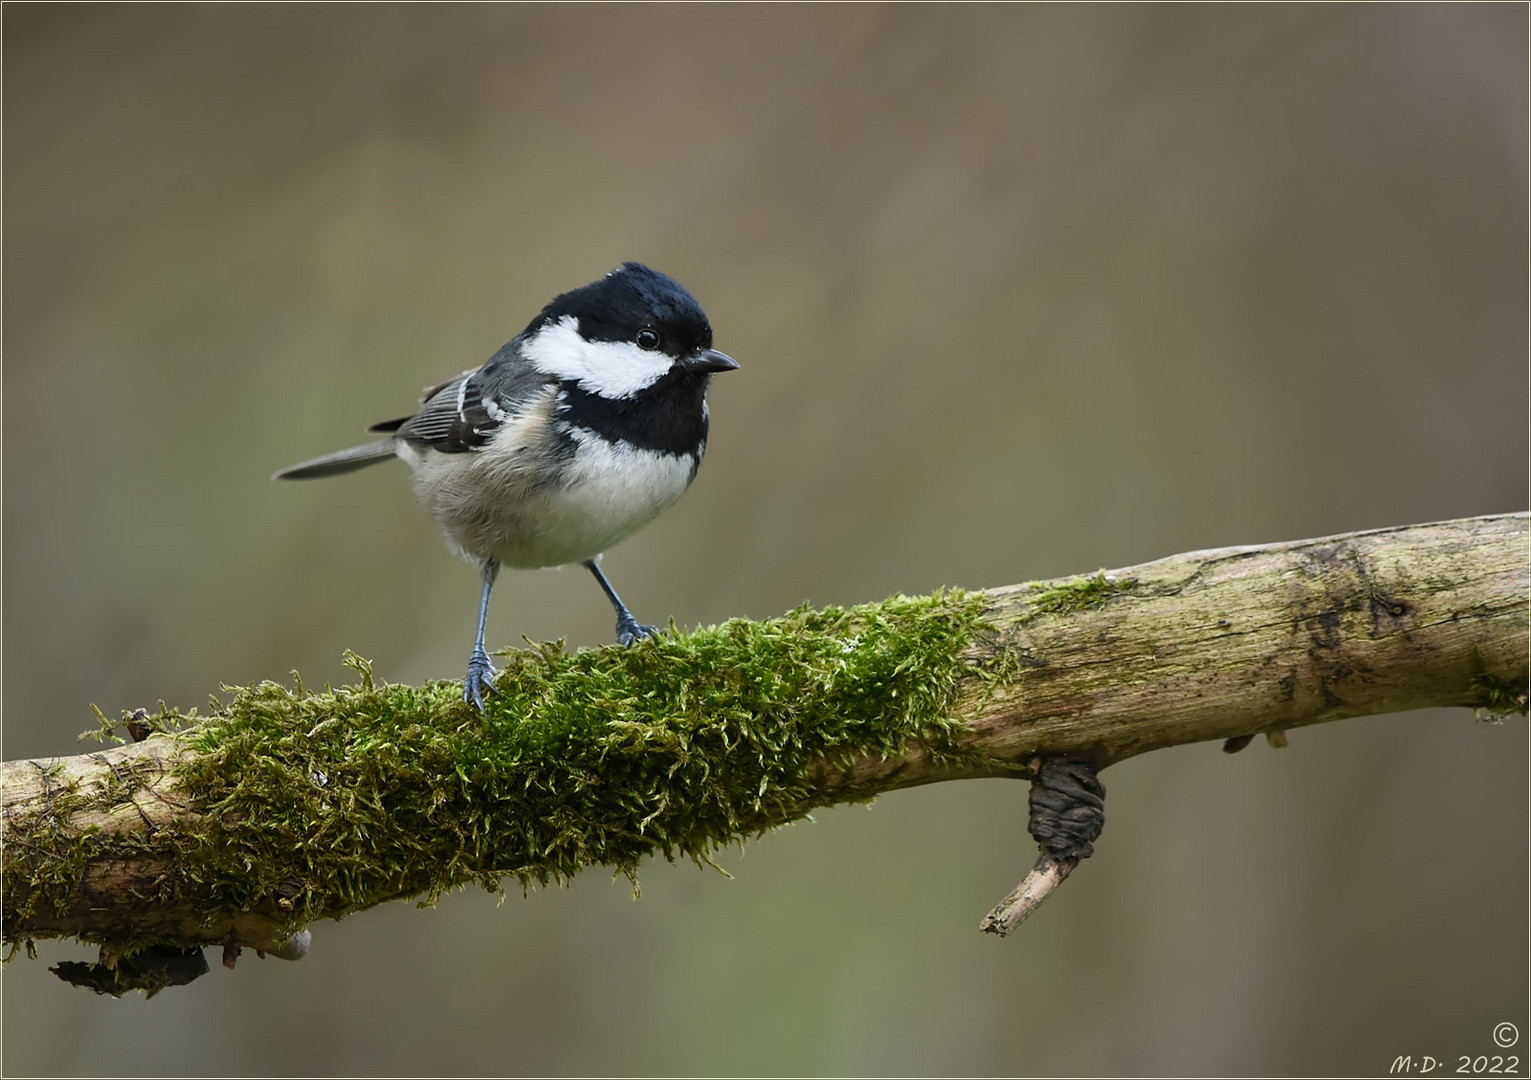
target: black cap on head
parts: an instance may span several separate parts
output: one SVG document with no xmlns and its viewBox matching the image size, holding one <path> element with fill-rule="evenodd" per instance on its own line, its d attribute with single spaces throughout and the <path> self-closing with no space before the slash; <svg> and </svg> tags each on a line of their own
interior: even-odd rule
<svg viewBox="0 0 1531 1080">
<path fill-rule="evenodd" d="M 577 319 L 581 335 L 591 341 L 632 342 L 641 330 L 651 330 L 659 335 L 661 351 L 678 358 L 711 348 L 713 334 L 707 318 L 697 301 L 674 279 L 637 262 L 627 262 L 598 281 L 556 296 L 526 328 L 526 334 L 569 315 Z"/>
</svg>

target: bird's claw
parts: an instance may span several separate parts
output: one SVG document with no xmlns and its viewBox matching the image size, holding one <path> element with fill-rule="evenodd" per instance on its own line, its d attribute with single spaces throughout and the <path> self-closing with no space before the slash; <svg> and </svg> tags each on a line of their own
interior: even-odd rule
<svg viewBox="0 0 1531 1080">
<path fill-rule="evenodd" d="M 625 646 L 631 645 L 639 639 L 657 637 L 660 631 L 656 626 L 638 623 L 628 612 L 619 617 L 616 624 L 616 640 L 618 644 Z"/>
<path fill-rule="evenodd" d="M 463 695 L 464 702 L 474 704 L 480 711 L 484 711 L 483 698 L 484 692 L 495 693 L 493 683 L 498 673 L 483 648 L 476 646 L 472 654 L 464 684 Z"/>
</svg>

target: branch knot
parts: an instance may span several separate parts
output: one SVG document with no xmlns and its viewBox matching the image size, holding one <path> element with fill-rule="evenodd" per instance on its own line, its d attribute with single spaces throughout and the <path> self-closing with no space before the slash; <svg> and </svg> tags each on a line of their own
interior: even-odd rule
<svg viewBox="0 0 1531 1080">
<path fill-rule="evenodd" d="M 1101 834 L 1105 821 L 1104 802 L 1105 790 L 1093 766 L 1088 763 L 1045 758 L 1039 766 L 1030 793 L 1030 834 L 1045 852 L 1058 860 L 1081 860 L 1093 855 L 1093 843 Z"/>
</svg>

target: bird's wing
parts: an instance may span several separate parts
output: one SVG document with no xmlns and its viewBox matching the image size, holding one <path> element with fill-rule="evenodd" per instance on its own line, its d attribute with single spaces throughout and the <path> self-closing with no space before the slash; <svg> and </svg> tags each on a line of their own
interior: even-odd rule
<svg viewBox="0 0 1531 1080">
<path fill-rule="evenodd" d="M 470 369 L 451 379 L 429 386 L 422 392 L 421 401 L 423 406 L 441 391 L 475 374 L 480 368 Z M 416 414 L 409 414 L 404 416 L 375 423 L 366 429 L 370 432 L 396 432 L 412 419 Z"/>
<path fill-rule="evenodd" d="M 412 416 L 372 426 L 374 431 L 394 431 L 397 438 L 446 453 L 459 453 L 478 449 L 488 442 L 502 425 L 512 422 L 552 380 L 529 366 L 510 343 L 480 368 L 455 377 L 428 390 L 421 410 Z"/>
</svg>

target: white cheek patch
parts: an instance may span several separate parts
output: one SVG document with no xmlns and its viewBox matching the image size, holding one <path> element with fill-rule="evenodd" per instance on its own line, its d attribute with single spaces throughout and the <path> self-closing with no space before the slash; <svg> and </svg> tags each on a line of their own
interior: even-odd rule
<svg viewBox="0 0 1531 1080">
<path fill-rule="evenodd" d="M 576 317 L 567 314 L 556 322 L 545 325 L 523 344 L 523 354 L 536 370 L 559 379 L 576 382 L 587 392 L 614 399 L 630 397 L 651 385 L 670 370 L 672 360 L 662 352 L 644 350 L 630 342 L 588 342 L 580 334 Z"/>
</svg>

